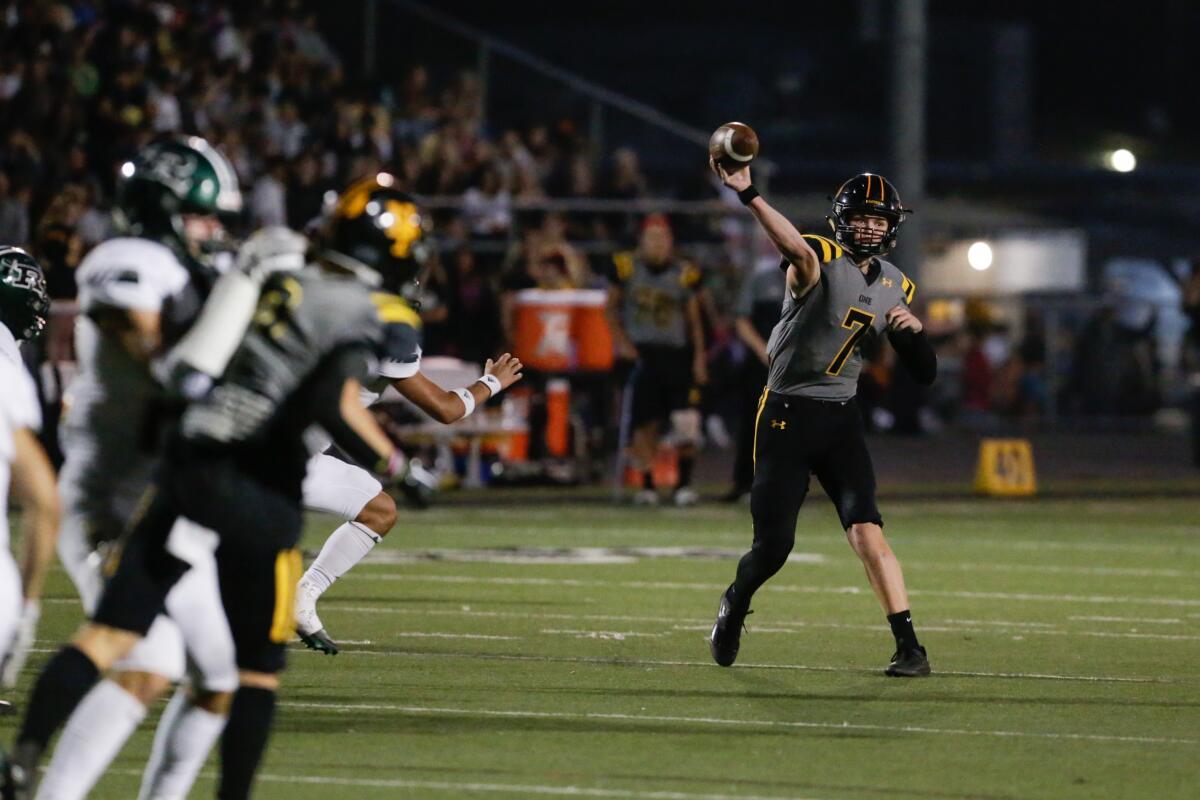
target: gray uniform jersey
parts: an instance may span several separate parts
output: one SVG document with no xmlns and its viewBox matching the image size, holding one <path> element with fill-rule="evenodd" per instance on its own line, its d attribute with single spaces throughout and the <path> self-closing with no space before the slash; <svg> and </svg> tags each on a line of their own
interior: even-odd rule
<svg viewBox="0 0 1200 800">
<path fill-rule="evenodd" d="M 785 296 L 781 318 L 772 331 L 768 345 L 770 361 L 768 388 L 774 392 L 831 401 L 845 401 L 854 397 L 862 361 L 859 349 L 864 337 L 881 335 L 887 327 L 886 312 L 895 306 L 911 304 L 916 287 L 897 267 L 877 258 L 865 275 L 840 246 L 825 237 L 804 235 L 822 263 L 820 280 L 808 293 L 798 299 Z"/>
<path fill-rule="evenodd" d="M 664 270 L 654 271 L 641 259 L 627 252 L 614 257 L 617 282 L 622 287 L 621 322 L 628 336 L 635 345 L 653 345 L 682 348 L 691 345 L 688 328 L 687 301 L 694 295 L 701 278 L 698 268 L 686 261 L 674 259 Z"/>
<path fill-rule="evenodd" d="M 190 406 L 184 415 L 182 429 L 187 439 L 229 444 L 251 442 L 265 436 L 298 389 L 327 356 L 345 346 L 362 346 L 383 359 L 415 361 L 420 351 L 416 331 L 402 321 L 413 313 L 396 295 L 371 292 L 354 278 L 331 275 L 313 266 L 294 273 L 278 274 L 265 283 L 253 321 L 220 382 L 207 398 Z M 377 365 L 364 363 L 362 379 Z M 389 343 L 397 352 L 386 352 Z"/>
</svg>

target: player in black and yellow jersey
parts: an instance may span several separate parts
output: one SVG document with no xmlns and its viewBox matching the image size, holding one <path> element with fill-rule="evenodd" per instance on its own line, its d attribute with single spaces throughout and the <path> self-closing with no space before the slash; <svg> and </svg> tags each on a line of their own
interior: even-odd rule
<svg viewBox="0 0 1200 800">
<path fill-rule="evenodd" d="M 632 393 L 632 400 L 626 402 L 632 434 L 629 450 L 632 462 L 642 475 L 642 488 L 634 498 L 639 504 L 656 505 L 659 498 L 653 478 L 653 466 L 664 424 L 671 424 L 679 454 L 680 478 L 672 499 L 678 505 L 692 505 L 699 499 L 689 484 L 701 430 L 700 390 L 708 382 L 700 304 L 697 293 L 701 276 L 698 267 L 674 254 L 673 236 L 667 219 L 660 215 L 651 215 L 644 221 L 638 253 L 620 254 L 615 258 L 615 273 L 609 296 L 610 319 L 620 355 L 636 363 L 626 391 Z"/>
<path fill-rule="evenodd" d="M 885 611 L 896 641 L 896 653 L 884 671 L 891 676 L 929 675 L 929 663 L 913 629 L 902 568 L 883 536 L 883 520 L 876 505 L 874 472 L 866 445 L 864 423 L 854 400 L 861 361 L 859 347 L 865 337 L 887 336 L 918 383 L 930 384 L 936 375 L 936 358 L 917 317 L 910 310 L 916 287 L 898 268 L 881 258 L 894 247 L 898 228 L 907 213 L 894 187 L 880 176 L 864 172 L 843 184 L 835 197 L 831 217 L 833 237 L 805 236 L 755 192 L 747 168 L 730 175 L 716 164 L 714 168 L 723 181 L 737 192 L 782 254 L 786 286 L 782 314 L 768 341 L 768 382 L 759 403 L 754 445 L 754 476 L 751 493 L 754 530 L 753 548 L 740 560 L 735 580 L 722 596 L 709 644 L 716 663 L 730 667 L 737 656 L 743 623 L 754 592 L 783 566 L 793 546 L 798 512 L 814 473 L 834 504 L 847 539 L 864 565 L 870 584 Z"/>
</svg>

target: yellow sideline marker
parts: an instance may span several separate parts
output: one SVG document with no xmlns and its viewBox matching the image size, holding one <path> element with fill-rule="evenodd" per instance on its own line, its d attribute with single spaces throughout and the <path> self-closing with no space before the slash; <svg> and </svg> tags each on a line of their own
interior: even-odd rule
<svg viewBox="0 0 1200 800">
<path fill-rule="evenodd" d="M 977 493 L 994 496 L 1031 496 L 1036 494 L 1036 480 L 1031 443 L 1024 439 L 1003 439 L 983 438 L 980 445 L 974 488 Z"/>
</svg>

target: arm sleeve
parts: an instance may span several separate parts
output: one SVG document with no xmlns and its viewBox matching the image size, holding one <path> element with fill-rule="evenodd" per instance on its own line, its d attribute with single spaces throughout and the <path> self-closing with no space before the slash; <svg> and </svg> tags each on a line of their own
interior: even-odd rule
<svg viewBox="0 0 1200 800">
<path fill-rule="evenodd" d="M 917 333 L 906 331 L 888 331 L 888 338 L 902 363 L 917 383 L 927 386 L 934 382 L 937 372 L 937 360 L 936 355 L 924 331 Z"/>
<path fill-rule="evenodd" d="M 384 336 L 378 374 L 392 380 L 412 377 L 420 368 L 421 357 L 420 334 L 417 328 L 404 322 L 398 322 L 385 325 Z"/>
</svg>

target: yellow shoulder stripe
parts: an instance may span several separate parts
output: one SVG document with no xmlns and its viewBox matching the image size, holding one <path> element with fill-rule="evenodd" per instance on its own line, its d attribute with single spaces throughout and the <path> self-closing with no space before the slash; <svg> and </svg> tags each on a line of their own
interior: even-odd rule
<svg viewBox="0 0 1200 800">
<path fill-rule="evenodd" d="M 385 323 L 403 323 L 419 330 L 422 324 L 419 314 L 402 298 L 397 295 L 381 292 L 375 292 L 371 294 L 371 299 L 376 308 L 378 319 Z"/>
<path fill-rule="evenodd" d="M 823 236 L 812 234 L 803 234 L 803 238 L 810 244 L 819 255 L 822 263 L 827 263 L 838 258 L 841 258 L 843 254 L 843 248 L 835 242 Z"/>
<path fill-rule="evenodd" d="M 613 254 L 612 258 L 616 269 L 618 279 L 622 281 L 628 280 L 632 275 L 634 271 L 634 263 L 633 254 L 628 251 L 621 251 Z"/>
<path fill-rule="evenodd" d="M 915 292 L 916 288 L 915 283 L 905 276 L 902 282 L 902 290 L 907 304 L 911 305 L 915 296 Z"/>
<path fill-rule="evenodd" d="M 698 284 L 701 277 L 701 273 L 698 267 L 690 262 L 684 262 L 683 268 L 680 277 L 681 286 L 685 288 L 692 288 Z"/>
</svg>

